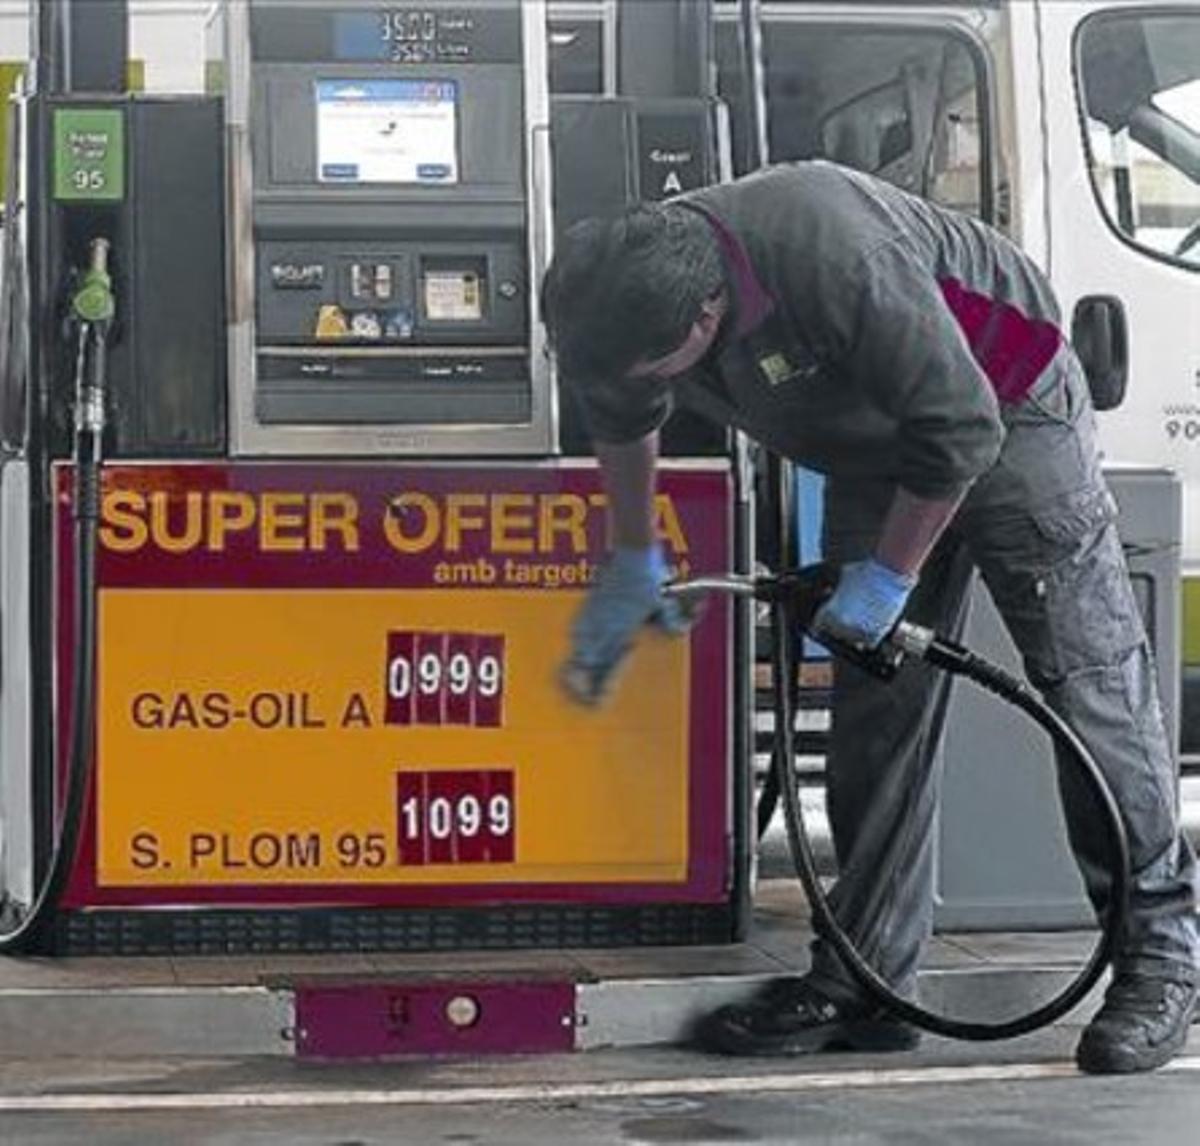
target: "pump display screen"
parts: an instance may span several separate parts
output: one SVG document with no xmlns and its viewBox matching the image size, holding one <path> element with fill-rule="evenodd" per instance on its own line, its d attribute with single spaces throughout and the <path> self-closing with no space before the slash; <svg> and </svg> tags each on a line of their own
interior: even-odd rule
<svg viewBox="0 0 1200 1146">
<path fill-rule="evenodd" d="M 466 11 L 436 11 L 426 8 L 393 8 L 378 12 L 340 12 L 334 15 L 334 41 L 336 57 L 341 60 L 360 60 L 375 59 L 404 64 L 418 64 L 439 60 L 464 62 L 470 60 L 478 22 L 477 17 Z"/>
<path fill-rule="evenodd" d="M 459 182 L 457 137 L 458 85 L 448 80 L 388 80 L 320 80 L 316 83 L 318 172 L 321 182 L 352 184 L 451 184 Z"/>
</svg>

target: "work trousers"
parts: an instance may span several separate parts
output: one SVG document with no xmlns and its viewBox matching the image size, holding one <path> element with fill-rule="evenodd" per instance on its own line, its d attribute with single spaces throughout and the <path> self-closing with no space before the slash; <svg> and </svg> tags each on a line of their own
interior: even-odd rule
<svg viewBox="0 0 1200 1146">
<path fill-rule="evenodd" d="M 1173 764 L 1158 696 L 1154 665 L 1115 527 L 1116 505 L 1101 475 L 1093 409 L 1079 363 L 1064 349 L 1022 404 L 1002 410 L 1008 433 L 996 464 L 976 482 L 925 566 L 905 617 L 944 634 L 962 633 L 973 569 L 978 570 L 1022 656 L 1027 678 L 1079 735 L 1099 762 L 1122 813 L 1132 861 L 1131 917 L 1117 966 L 1151 975 L 1196 979 L 1200 975 L 1195 856 L 1179 829 Z M 831 899 L 837 918 L 870 963 L 901 992 L 913 993 L 920 957 L 932 930 L 935 814 L 940 790 L 940 738 L 951 693 L 949 676 L 924 665 L 910 665 L 888 684 L 841 663 L 835 665 L 827 798 L 839 874 Z M 895 488 L 884 481 L 834 478 L 826 485 L 825 554 L 837 563 L 859 560 L 872 553 Z M 1059 783 L 1070 841 L 1094 907 L 1103 910 L 1107 885 L 1105 823 L 1072 766 L 1059 764 Z M 831 946 L 818 937 L 813 946 L 813 975 L 834 994 L 858 993 Z"/>
</svg>

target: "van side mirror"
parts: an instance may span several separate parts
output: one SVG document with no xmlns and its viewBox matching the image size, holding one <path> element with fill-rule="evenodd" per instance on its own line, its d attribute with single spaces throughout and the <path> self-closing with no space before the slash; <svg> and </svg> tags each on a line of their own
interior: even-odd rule
<svg viewBox="0 0 1200 1146">
<path fill-rule="evenodd" d="M 1128 378 L 1128 328 L 1123 302 L 1114 296 L 1094 295 L 1082 298 L 1075 307 L 1070 338 L 1083 366 L 1095 408 L 1101 412 L 1119 407 L 1125 396 Z"/>
</svg>

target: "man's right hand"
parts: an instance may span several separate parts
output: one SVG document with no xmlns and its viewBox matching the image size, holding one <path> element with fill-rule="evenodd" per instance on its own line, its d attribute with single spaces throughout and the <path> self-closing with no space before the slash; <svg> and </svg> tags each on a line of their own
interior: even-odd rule
<svg viewBox="0 0 1200 1146">
<path fill-rule="evenodd" d="M 669 578 L 669 571 L 660 547 L 656 545 L 644 549 L 616 548 L 598 574 L 571 628 L 571 654 L 559 673 L 564 689 L 580 704 L 595 705 L 605 699 L 615 672 L 629 650 L 640 627 L 651 620 L 668 633 L 679 634 L 688 631 L 688 620 L 678 603 L 662 594 L 662 586 Z"/>
</svg>

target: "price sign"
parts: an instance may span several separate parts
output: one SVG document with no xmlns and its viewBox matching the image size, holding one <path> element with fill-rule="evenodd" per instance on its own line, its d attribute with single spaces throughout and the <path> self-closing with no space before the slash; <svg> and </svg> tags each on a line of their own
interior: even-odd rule
<svg viewBox="0 0 1200 1146">
<path fill-rule="evenodd" d="M 514 863 L 515 854 L 516 809 L 514 777 L 512 771 L 465 771 L 433 772 L 401 772 L 397 778 L 398 807 L 397 852 L 401 865 L 480 863 Z"/>
<path fill-rule="evenodd" d="M 565 698 L 555 670 L 569 653 L 571 627 L 607 545 L 607 508 L 595 469 L 550 466 L 207 464 L 109 467 L 101 506 L 98 670 L 101 684 L 93 835 L 85 840 L 73 904 L 131 906 L 198 903 L 428 905 L 601 901 L 715 902 L 727 893 L 729 629 L 727 607 L 716 601 L 686 638 L 640 632 L 609 703 L 593 710 Z M 666 468 L 656 503 L 660 535 L 680 574 L 728 567 L 729 473 Z M 60 685 L 69 689 L 72 628 L 60 628 Z M 69 497 L 62 497 L 58 542 L 69 556 L 73 535 Z"/>
<path fill-rule="evenodd" d="M 402 631 L 388 633 L 387 643 L 385 723 L 401 725 L 464 725 L 480 727 L 499 727 L 502 723 L 504 679 L 504 637 L 476 634 Z"/>
</svg>

